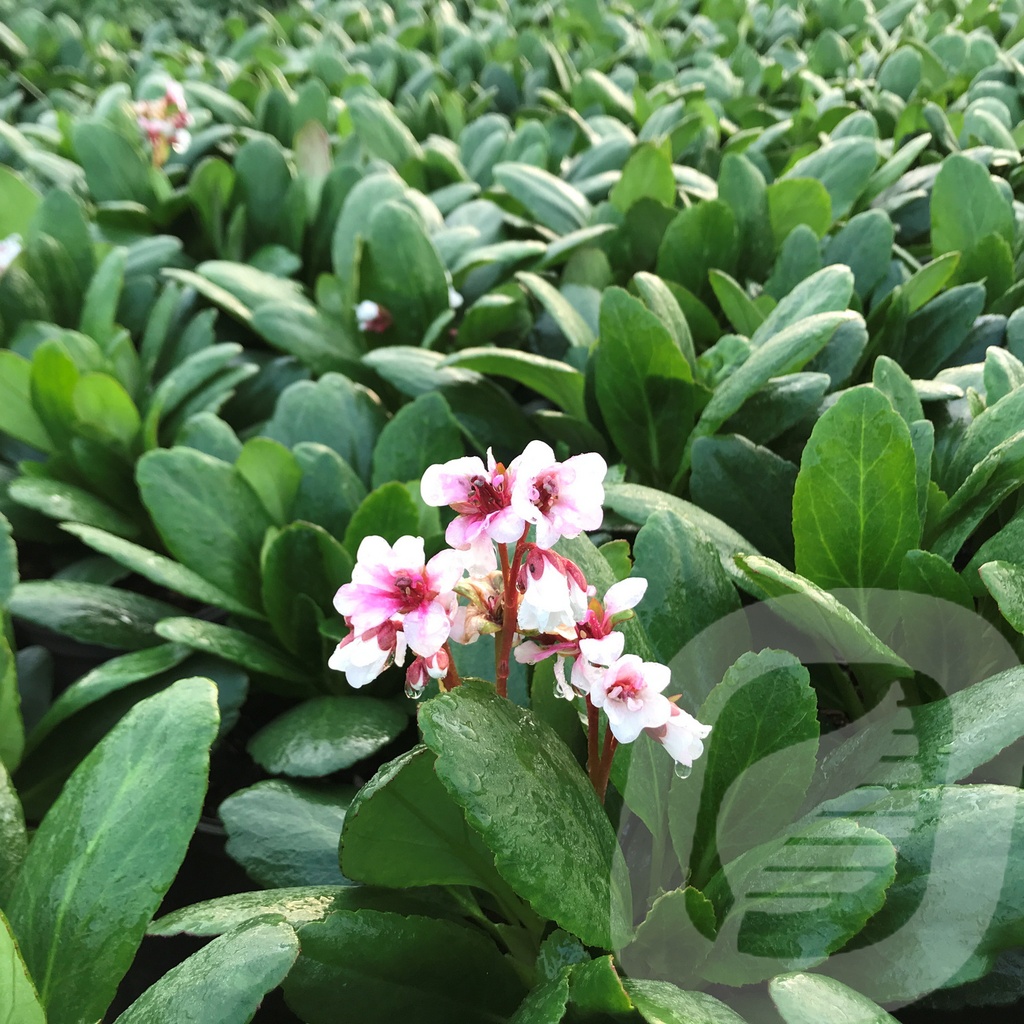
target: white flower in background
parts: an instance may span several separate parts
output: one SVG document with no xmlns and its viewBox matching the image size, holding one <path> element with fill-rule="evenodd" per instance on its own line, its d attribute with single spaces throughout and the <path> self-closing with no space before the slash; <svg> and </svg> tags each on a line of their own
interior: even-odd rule
<svg viewBox="0 0 1024 1024">
<path fill-rule="evenodd" d="M 23 251 L 22 236 L 16 233 L 8 236 L 0 242 L 0 277 L 4 274 Z"/>
<path fill-rule="evenodd" d="M 357 305 L 355 310 L 358 328 L 361 332 L 382 333 L 393 323 L 391 315 L 387 309 L 375 302 L 368 300 L 363 300 Z"/>
<path fill-rule="evenodd" d="M 449 305 L 452 310 L 457 310 L 463 305 L 464 301 L 463 296 L 456 290 L 453 287 L 449 286 L 448 293 Z"/>
</svg>

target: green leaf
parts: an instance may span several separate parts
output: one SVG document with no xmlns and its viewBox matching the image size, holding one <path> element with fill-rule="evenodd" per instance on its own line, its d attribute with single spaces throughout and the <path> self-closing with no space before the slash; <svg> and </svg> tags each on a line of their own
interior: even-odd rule
<svg viewBox="0 0 1024 1024">
<path fill-rule="evenodd" d="M 939 294 L 952 277 L 960 261 L 960 252 L 948 252 L 927 263 L 914 273 L 909 280 L 899 287 L 903 298 L 907 303 L 908 315 L 914 313 Z"/>
<path fill-rule="evenodd" d="M 448 284 L 443 261 L 419 219 L 402 201 L 388 201 L 374 212 L 369 222 L 360 270 L 360 295 L 381 304 L 391 314 L 393 321 L 385 336 L 391 343 L 419 345 L 431 323 L 449 308 Z"/>
<path fill-rule="evenodd" d="M 750 356 L 717 387 L 699 419 L 693 436 L 704 436 L 714 433 L 731 416 L 737 412 L 752 395 L 763 387 L 772 378 L 798 371 L 823 349 L 841 325 L 857 318 L 853 312 L 832 312 L 818 314 L 801 319 L 773 335 L 752 352 Z"/>
<path fill-rule="evenodd" d="M 76 1024 L 102 1017 L 138 948 L 148 922 L 178 870 L 200 814 L 207 781 L 209 751 L 218 723 L 215 686 L 207 680 L 190 678 L 137 705 L 78 767 L 36 832 L 22 868 L 17 889 L 9 908 L 11 925 L 20 938 L 25 961 L 37 985 L 51 1024 Z M 145 780 L 146 800 L 139 800 L 139 781 Z M 66 870 L 54 872 L 54 864 L 66 865 Z"/>
<path fill-rule="evenodd" d="M 831 220 L 845 218 L 865 190 L 878 162 L 876 143 L 873 139 L 864 137 L 849 137 L 828 143 L 795 163 L 787 172 L 783 181 L 814 179 L 821 183 L 830 198 Z"/>
<path fill-rule="evenodd" d="M 401 408 L 382 430 L 373 454 L 373 485 L 378 487 L 391 481 L 405 481 L 418 480 L 430 465 L 449 461 L 462 455 L 463 449 L 459 427 L 445 399 L 435 391 L 420 396 Z"/>
<path fill-rule="evenodd" d="M 811 974 L 793 973 L 778 975 L 769 982 L 769 995 L 787 1024 L 844 1024 L 853 1020 L 859 1024 L 895 1024 L 896 1019 L 865 996 L 829 977 Z"/>
<path fill-rule="evenodd" d="M 282 780 L 267 780 L 235 792 L 219 806 L 218 813 L 228 834 L 226 850 L 259 885 L 270 888 L 305 885 L 332 885 L 346 883 L 338 867 L 338 843 L 348 806 L 355 792 L 349 787 L 316 788 Z"/>
<path fill-rule="evenodd" d="M 188 647 L 166 644 L 162 644 L 113 658 L 93 668 L 60 694 L 29 734 L 27 750 L 31 753 L 61 723 L 110 694 L 134 683 L 146 680 L 181 664 L 191 653 Z"/>
<path fill-rule="evenodd" d="M 509 1024 L 560 1024 L 564 1017 L 569 996 L 569 976 L 567 972 L 541 983 L 529 993 L 509 1020 Z"/>
<path fill-rule="evenodd" d="M 615 835 L 592 788 L 569 751 L 550 727 L 483 686 L 464 682 L 457 690 L 430 700 L 420 708 L 419 720 L 425 743 L 437 754 L 436 773 L 495 856 L 497 871 L 541 915 L 552 919 L 586 943 L 614 949 L 629 932 L 628 892 L 617 868 Z M 478 739 L 487 736 L 485 747 Z"/>
<path fill-rule="evenodd" d="M 480 347 L 461 350 L 446 358 L 442 365 L 463 367 L 483 373 L 511 379 L 535 391 L 571 416 L 581 419 L 586 419 L 583 399 L 584 387 L 584 375 L 565 362 L 525 352 L 494 347 Z"/>
<path fill-rule="evenodd" d="M 999 400 L 992 399 L 985 409 L 970 422 L 957 448 L 949 470 L 948 482 L 944 480 L 948 489 L 952 489 L 949 485 L 958 486 L 964 482 L 974 468 L 999 445 L 1006 441 L 1020 430 L 1024 413 L 1024 387 L 1011 392 Z"/>
<path fill-rule="evenodd" d="M 996 600 L 1000 610 L 1006 620 L 1019 632 L 1024 633 L 1024 567 L 1004 561 L 992 561 L 980 566 L 979 573 L 986 588 Z"/>
<path fill-rule="evenodd" d="M 364 482 L 369 482 L 374 445 L 385 422 L 385 413 L 377 396 L 360 385 L 354 384 L 341 374 L 327 373 L 316 382 L 301 381 L 289 386 L 279 397 L 274 414 L 262 430 L 262 434 L 291 448 L 302 442 L 314 442 L 332 448 L 352 467 Z"/>
<path fill-rule="evenodd" d="M 238 601 L 190 569 L 171 559 L 100 529 L 78 523 L 64 523 L 61 528 L 80 539 L 88 546 L 154 583 L 190 598 L 252 618 L 263 618 L 263 614 L 245 603 Z"/>
<path fill-rule="evenodd" d="M 858 787 L 878 786 L 892 789 L 940 785 L 960 781 L 985 764 L 1024 734 L 1024 695 L 1021 691 L 1024 670 L 1017 666 L 924 705 L 903 707 L 887 702 L 825 756 L 808 798 L 809 804 L 841 796 Z"/>
<path fill-rule="evenodd" d="M 195 1017 L 196 1010 L 221 1024 L 249 1024 L 264 996 L 282 982 L 291 968 L 298 953 L 298 942 L 293 929 L 283 922 L 260 921 L 244 926 L 215 940 L 169 971 L 117 1018 L 116 1024 L 179 1024 Z"/>
<path fill-rule="evenodd" d="M 634 612 L 650 638 L 657 661 L 673 666 L 676 693 L 682 685 L 687 703 L 699 701 L 721 677 L 733 658 L 731 651 L 710 650 L 708 644 L 690 644 L 713 624 L 740 609 L 740 600 L 732 583 L 722 566 L 716 549 L 701 529 L 669 509 L 651 513 L 635 538 L 632 575 L 648 579 L 648 589 Z"/>
<path fill-rule="evenodd" d="M 246 632 L 202 620 L 185 617 L 163 618 L 156 626 L 156 634 L 164 639 L 224 658 L 251 671 L 306 686 L 310 683 L 309 677 L 275 648 Z"/>
<path fill-rule="evenodd" d="M 695 713 L 699 722 L 713 727 L 703 756 L 695 763 L 689 779 L 673 781 L 668 807 L 673 842 L 681 863 L 689 863 L 689 883 L 703 889 L 721 865 L 772 836 L 798 811 L 815 770 L 818 740 L 817 699 L 806 668 L 789 652 L 766 650 L 742 655 Z"/>
<path fill-rule="evenodd" d="M 147 930 L 147 935 L 164 936 L 187 934 L 198 936 L 221 935 L 237 927 L 268 916 L 281 916 L 294 928 L 315 921 L 320 921 L 339 910 L 377 909 L 406 913 L 429 914 L 431 910 L 444 910 L 448 907 L 439 896 L 439 891 L 421 890 L 414 895 L 362 886 L 302 886 L 237 893 L 209 900 L 177 910 L 154 921 Z"/>
<path fill-rule="evenodd" d="M 494 858 L 477 833 L 468 825 L 462 811 L 442 785 L 434 771 L 435 758 L 428 749 L 418 746 L 382 767 L 360 791 L 348 811 L 341 846 L 341 863 L 348 876 L 362 883 L 397 888 L 426 885 L 469 885 L 491 891 L 502 891 L 505 887 L 494 866 Z"/>
<path fill-rule="evenodd" d="M 671 161 L 660 146 L 650 143 L 638 145 L 623 168 L 621 177 L 611 190 L 608 201 L 624 215 L 634 203 L 645 197 L 654 199 L 670 207 L 675 206 L 676 194 L 676 185 Z"/>
<path fill-rule="evenodd" d="M 707 889 L 719 912 L 720 924 L 715 943 L 701 972 L 707 980 L 737 985 L 771 978 L 795 960 L 809 967 L 820 963 L 848 942 L 882 906 L 895 876 L 896 852 L 888 837 L 842 817 L 793 826 L 788 833 L 749 851 L 725 866 Z"/>
<path fill-rule="evenodd" d="M 991 969 L 996 952 L 1019 945 L 1022 884 L 1020 868 L 1024 815 L 1021 790 L 1010 786 L 962 785 L 926 789 L 862 790 L 825 805 L 825 813 L 844 813 L 886 835 L 900 849 L 896 878 L 879 913 L 870 921 L 856 949 L 830 966 L 828 973 L 877 1002 L 909 1002 L 935 989 L 980 977 Z M 939 944 L 928 940 L 937 921 L 957 920 L 956 933 Z M 962 884 L 967 873 L 972 882 Z"/>
<path fill-rule="evenodd" d="M 768 186 L 767 194 L 770 223 L 776 247 L 780 247 L 799 225 L 806 225 L 820 240 L 834 223 L 831 201 L 828 191 L 822 183 L 812 178 L 784 178 Z"/>
<path fill-rule="evenodd" d="M 518 163 L 499 163 L 493 167 L 493 175 L 496 182 L 525 207 L 527 211 L 538 223 L 559 235 L 565 235 L 585 227 L 591 215 L 591 207 L 586 198 L 571 185 L 540 168 Z"/>
<path fill-rule="evenodd" d="M 854 289 L 854 275 L 847 266 L 833 265 L 821 269 L 796 285 L 763 320 L 750 338 L 752 347 L 759 347 L 779 333 L 806 318 L 817 314 L 844 311 L 849 307 Z"/>
<path fill-rule="evenodd" d="M 723 311 L 735 330 L 740 334 L 747 337 L 752 336 L 763 321 L 764 317 L 740 285 L 732 277 L 720 270 L 712 269 L 709 273 L 709 281 Z"/>
<path fill-rule="evenodd" d="M 248 748 L 251 755 L 267 772 L 297 776 L 323 776 L 351 766 L 379 751 L 398 736 L 408 724 L 407 716 L 397 704 L 366 696 L 321 697 L 306 701 L 281 715 L 254 735 Z"/>
<path fill-rule="evenodd" d="M 27 850 L 28 841 L 23 812 L 18 796 L 4 763 L 0 761 L 0 907 L 7 905 L 16 879 Z"/>
<path fill-rule="evenodd" d="M 127 251 L 124 247 L 115 247 L 107 254 L 99 265 L 86 291 L 79 327 L 80 331 L 94 339 L 105 349 L 116 332 L 116 319 L 118 306 L 124 286 Z"/>
<path fill-rule="evenodd" d="M 521 272 L 516 275 L 516 279 L 539 301 L 565 336 L 571 346 L 588 349 L 597 341 L 594 334 L 587 322 L 571 303 L 553 286 L 543 278 L 531 273 Z"/>
<path fill-rule="evenodd" d="M 684 991 L 669 982 L 652 980 L 625 979 L 623 984 L 636 1009 L 644 1019 L 652 1024 L 746 1024 L 742 1018 L 722 1002 L 703 992 Z"/>
<path fill-rule="evenodd" d="M 920 550 L 911 550 L 905 556 L 899 572 L 899 587 L 901 591 L 913 592 L 957 604 L 973 612 L 974 608 L 974 601 L 966 584 L 950 563 L 933 553 Z"/>
<path fill-rule="evenodd" d="M 353 563 L 350 554 L 321 527 L 302 521 L 292 523 L 277 533 L 264 549 L 262 560 L 262 601 L 277 636 L 287 649 L 316 668 L 322 666 L 323 656 L 318 630 L 322 614 L 328 612 L 338 587 L 350 579 Z"/>
<path fill-rule="evenodd" d="M 701 984 L 699 969 L 717 930 L 715 911 L 710 901 L 698 890 L 689 886 L 662 893 L 653 903 L 646 917 L 638 928 L 633 942 L 619 953 L 619 959 L 626 971 L 633 976 L 669 981 L 687 986 Z"/>
<path fill-rule="evenodd" d="M 773 256 L 773 240 L 765 178 L 756 165 L 744 154 L 729 151 L 722 158 L 718 179 L 718 197 L 732 209 L 737 226 L 740 246 L 739 264 L 749 272 L 758 273 L 771 264 Z"/>
<path fill-rule="evenodd" d="M 72 395 L 72 404 L 78 420 L 78 430 L 97 441 L 112 444 L 127 456 L 132 457 L 139 442 L 141 427 L 141 420 L 136 406 L 122 385 L 112 377 L 101 373 L 89 373 L 82 376 L 75 385 Z"/>
<path fill-rule="evenodd" d="M 6 237 L 12 234 L 26 234 L 41 200 L 39 193 L 19 174 L 7 167 L 1 167 L 0 172 L 0 213 L 0 236 Z"/>
<path fill-rule="evenodd" d="M 46 1016 L 6 918 L 0 913 L 0 974 L 5 980 L 5 985 L 0 991 L 0 1015 L 12 1024 L 46 1024 Z"/>
<path fill-rule="evenodd" d="M 265 533 L 272 521 L 256 494 L 235 467 L 191 449 L 175 448 L 148 452 L 138 462 L 136 475 L 142 499 L 168 549 L 183 564 L 247 607 L 254 602 L 260 588 L 259 555 Z"/>
<path fill-rule="evenodd" d="M 15 657 L 5 637 L 0 634 L 0 771 L 6 766 L 6 771 L 13 772 L 21 761 L 25 744 L 24 731 Z"/>
<path fill-rule="evenodd" d="M 693 337 L 689 325 L 678 300 L 671 287 L 654 274 L 642 272 L 633 276 L 632 283 L 643 302 L 668 329 L 677 346 L 683 354 L 692 370 L 696 371 L 696 360 Z"/>
<path fill-rule="evenodd" d="M 876 285 L 883 279 L 889 268 L 894 240 L 895 226 L 884 211 L 875 209 L 863 212 L 852 218 L 825 246 L 824 259 L 830 264 L 846 264 L 853 272 L 856 292 L 862 299 L 868 296 Z"/>
<path fill-rule="evenodd" d="M 255 437 L 246 441 L 235 461 L 235 468 L 256 494 L 274 523 L 281 527 L 291 520 L 291 508 L 302 477 L 302 471 L 291 451 L 276 441 L 263 437 Z"/>
<path fill-rule="evenodd" d="M 652 482 L 670 490 L 679 475 L 688 434 L 687 427 L 692 420 L 695 398 L 691 368 L 661 321 L 639 301 L 620 288 L 609 288 L 603 293 L 600 312 L 600 341 L 594 353 L 594 372 L 597 401 L 611 437 L 629 464 L 636 467 Z"/>
<path fill-rule="evenodd" d="M 343 543 L 346 549 L 355 556 L 361 542 L 365 537 L 373 535 L 382 536 L 392 545 L 402 535 L 417 534 L 419 522 L 419 511 L 409 492 L 402 483 L 394 481 L 379 487 L 370 493 L 354 513 L 346 530 Z"/>
<path fill-rule="evenodd" d="M 877 665 L 888 670 L 890 676 L 909 675 L 910 671 L 904 660 L 888 647 L 848 608 L 832 595 L 805 578 L 762 556 L 738 555 L 737 563 L 755 583 L 760 596 L 781 599 L 772 603 L 772 610 L 811 636 L 822 639 L 831 659 L 839 658 L 846 664 Z"/>
<path fill-rule="evenodd" d="M 658 276 L 679 283 L 700 298 L 707 299 L 711 293 L 707 274 L 712 267 L 732 274 L 735 270 L 739 251 L 737 225 L 731 209 L 718 199 L 701 202 L 680 211 L 666 229 L 658 250 L 656 267 Z"/>
<path fill-rule="evenodd" d="M 882 394 L 864 386 L 845 393 L 817 422 L 802 456 L 793 499 L 793 528 L 797 571 L 825 588 L 896 588 L 904 554 L 918 546 L 920 538 L 914 450 L 907 425 Z"/>
<path fill-rule="evenodd" d="M 743 579 L 744 575 L 734 561 L 734 555 L 757 553 L 755 546 L 721 520 L 698 506 L 655 489 L 634 484 L 614 484 L 605 486 L 605 506 L 632 522 L 642 524 L 653 514 L 661 510 L 666 510 L 676 513 L 684 522 L 698 528 L 706 534 L 718 551 L 723 568 L 735 579 Z"/>
<path fill-rule="evenodd" d="M 913 423 L 924 419 L 924 411 L 913 382 L 896 361 L 884 355 L 879 355 L 875 361 L 872 371 L 872 384 L 887 397 L 895 410 L 909 426 Z"/>
<path fill-rule="evenodd" d="M 357 136 L 370 155 L 377 157 L 399 169 L 408 161 L 422 159 L 422 151 L 415 138 L 398 116 L 391 104 L 379 96 L 360 94 L 347 99 L 347 108 Z"/>
<path fill-rule="evenodd" d="M 32 371 L 31 364 L 27 359 L 10 350 L 2 350 L 0 354 L 0 429 L 21 441 L 43 452 L 52 452 L 53 441 L 32 403 L 30 378 Z"/>
<path fill-rule="evenodd" d="M 1010 205 L 992 179 L 986 167 L 965 155 L 953 154 L 945 159 L 935 179 L 930 201 L 932 252 L 936 256 L 955 251 L 965 253 L 989 233 L 995 232 L 1012 246 L 1014 239 L 1014 216 Z M 969 203 L 964 201 L 965 196 L 972 197 Z"/>
<path fill-rule="evenodd" d="M 11 530 L 11 525 L 6 517 L 0 512 L 0 608 L 5 608 L 19 579 L 17 548 Z"/>
<path fill-rule="evenodd" d="M 597 1013 L 622 1014 L 632 1010 L 632 1005 L 613 962 L 611 955 L 585 960 L 574 966 L 569 976 L 570 986 L 570 1001 L 574 1008 L 585 1014 Z"/>
<path fill-rule="evenodd" d="M 36 580 L 20 583 L 15 590 L 8 607 L 12 615 L 85 643 L 118 649 L 133 650 L 156 645 L 159 641 L 154 632 L 155 624 L 168 616 L 175 615 L 179 610 L 165 603 L 129 591 L 103 585 L 56 580 Z"/>
<path fill-rule="evenodd" d="M 109 125 L 100 121 L 81 120 L 76 122 L 71 133 L 71 140 L 75 155 L 84 170 L 91 196 L 97 202 L 131 202 L 149 206 L 154 200 L 149 163 L 143 154 L 141 144 L 130 142 L 126 137 Z"/>
<path fill-rule="evenodd" d="M 483 1024 L 510 1017 L 524 995 L 524 987 L 509 959 L 505 958 L 485 935 L 449 921 L 364 910 L 354 911 L 340 910 L 321 922 L 308 923 L 298 931 L 302 954 L 283 985 L 288 1006 L 307 1024 L 336 1024 L 339 1004 L 356 1021 L 415 1020 L 421 1024 Z"/>
<path fill-rule="evenodd" d="M 786 564 L 793 564 L 792 513 L 793 494 L 798 468 L 769 449 L 754 444 L 739 434 L 699 438 L 692 447 L 691 497 L 703 508 L 720 517 L 744 535 L 751 538 L 761 551 Z M 751 489 L 750 482 L 757 480 L 757 489 Z"/>
</svg>

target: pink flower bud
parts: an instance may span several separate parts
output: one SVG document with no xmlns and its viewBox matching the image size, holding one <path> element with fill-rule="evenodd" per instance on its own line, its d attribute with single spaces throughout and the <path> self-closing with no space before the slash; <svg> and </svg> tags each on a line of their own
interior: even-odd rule
<svg viewBox="0 0 1024 1024">
<path fill-rule="evenodd" d="M 364 300 L 356 306 L 356 314 L 358 329 L 363 332 L 376 333 L 383 333 L 391 326 L 393 322 L 390 312 L 384 307 L 372 301 Z"/>
<path fill-rule="evenodd" d="M 530 544 L 519 575 L 518 586 L 524 594 L 519 607 L 518 620 L 519 631 L 534 631 L 545 634 L 556 633 L 570 639 L 575 636 L 575 624 L 583 619 L 587 611 L 588 584 L 578 566 L 554 552 Z"/>
</svg>

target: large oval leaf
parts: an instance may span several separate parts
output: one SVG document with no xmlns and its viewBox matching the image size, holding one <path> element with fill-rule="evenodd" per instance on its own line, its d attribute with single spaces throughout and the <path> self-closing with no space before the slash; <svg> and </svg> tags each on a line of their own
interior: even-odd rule
<svg viewBox="0 0 1024 1024">
<path fill-rule="evenodd" d="M 494 854 L 497 869 L 514 890 L 537 910 L 589 944 L 611 949 L 622 945 L 629 929 L 628 891 L 623 883 L 615 838 L 607 816 L 574 758 L 552 729 L 527 711 L 498 696 L 485 684 L 465 683 L 456 690 L 427 702 L 420 710 L 420 724 L 426 744 L 437 754 L 436 773 Z"/>
<path fill-rule="evenodd" d="M 136 706 L 79 766 L 42 822 L 28 851 L 10 907 L 10 919 L 51 1024 L 80 1024 L 101 1019 L 135 954 L 149 921 L 178 870 L 199 816 L 206 788 L 210 746 L 218 729 L 216 687 L 209 680 L 188 678 Z"/>
</svg>

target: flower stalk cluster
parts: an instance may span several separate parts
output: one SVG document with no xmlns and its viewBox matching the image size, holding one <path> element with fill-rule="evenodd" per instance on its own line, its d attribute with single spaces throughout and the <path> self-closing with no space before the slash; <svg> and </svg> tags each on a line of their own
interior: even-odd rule
<svg viewBox="0 0 1024 1024">
<path fill-rule="evenodd" d="M 176 82 L 169 82 L 164 95 L 154 100 L 138 101 L 132 105 L 138 125 L 151 144 L 154 166 L 161 167 L 165 164 L 171 152 L 182 152 L 187 149 L 191 141 L 191 135 L 187 129 L 195 122 L 188 110 L 182 86 Z"/>
<path fill-rule="evenodd" d="M 588 774 L 603 801 L 617 744 L 633 742 L 643 731 L 662 745 L 678 765 L 688 767 L 701 753 L 709 730 L 664 694 L 671 680 L 670 668 L 624 652 L 625 636 L 617 627 L 632 616 L 647 587 L 646 580 L 633 576 L 611 586 L 601 602 L 578 566 L 552 549 L 561 538 L 573 538 L 601 526 L 606 464 L 600 455 L 588 452 L 559 463 L 549 445 L 535 440 L 506 467 L 493 458 L 465 457 L 429 467 L 421 480 L 421 495 L 428 505 L 451 508 L 456 514 L 446 529 L 447 548 L 426 561 L 422 538 L 405 536 L 392 545 L 379 536 L 366 537 L 360 545 L 351 582 L 339 588 L 334 604 L 351 629 L 330 658 L 330 667 L 345 672 L 351 686 L 365 686 L 391 665 L 403 666 L 412 653 L 406 672 L 406 693 L 417 698 L 433 678 L 444 691 L 460 684 L 450 643 L 470 644 L 486 633 L 495 637 L 495 684 L 498 695 L 506 697 L 511 658 L 528 665 L 553 657 L 557 696 L 586 704 L 588 728 Z M 607 723 L 602 742 L 600 735 L 602 710 Z"/>
</svg>

